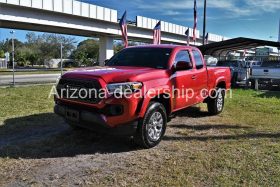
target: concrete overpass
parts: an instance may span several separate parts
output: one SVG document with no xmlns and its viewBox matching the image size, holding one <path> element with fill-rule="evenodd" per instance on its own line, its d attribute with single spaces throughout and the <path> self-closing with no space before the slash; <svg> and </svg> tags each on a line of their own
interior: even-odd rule
<svg viewBox="0 0 280 187">
<path fill-rule="evenodd" d="M 94 37 L 98 37 L 100 42 L 99 61 L 103 63 L 105 59 L 109 59 L 113 54 L 113 40 L 122 38 L 118 23 L 118 12 L 115 10 L 73 0 L 0 0 L 0 27 L 4 28 L 19 29 L 37 31 L 56 33 Z M 128 36 L 130 40 L 146 42 L 152 43 L 152 30 L 158 20 L 139 16 L 136 17 L 136 22 L 128 26 Z M 184 26 L 174 24 L 162 21 L 162 43 L 186 44 L 186 39 L 185 32 L 188 28 Z M 226 38 L 213 34 L 209 34 L 209 42 L 216 42 L 221 41 Z M 201 45 L 202 41 L 200 37 L 197 41 L 196 45 Z M 190 27 L 190 34 L 192 38 L 192 30 Z M 199 31 L 197 31 L 197 36 L 199 36 Z"/>
</svg>

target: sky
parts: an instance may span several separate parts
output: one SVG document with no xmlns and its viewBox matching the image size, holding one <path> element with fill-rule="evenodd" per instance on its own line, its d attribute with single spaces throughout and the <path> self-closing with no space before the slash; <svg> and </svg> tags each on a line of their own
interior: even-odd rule
<svg viewBox="0 0 280 187">
<path fill-rule="evenodd" d="M 280 0 L 207 0 L 207 32 L 208 32 L 232 38 L 237 37 L 248 37 L 275 41 L 278 40 L 278 35 L 280 15 Z M 83 0 L 81 1 L 91 3 L 93 4 L 118 10 L 118 17 L 120 18 L 125 10 L 127 10 L 129 20 L 135 21 L 135 17 L 138 15 L 153 18 L 189 27 L 193 27 L 193 4 L 194 0 Z M 197 0 L 198 10 L 198 28 L 202 34 L 203 18 L 203 0 Z M 9 29 L 0 29 L 0 41 L 10 36 Z M 26 31 L 22 31 L 16 30 L 16 37 L 24 42 Z M 77 41 L 81 41 L 86 38 L 80 37 L 76 37 Z"/>
</svg>

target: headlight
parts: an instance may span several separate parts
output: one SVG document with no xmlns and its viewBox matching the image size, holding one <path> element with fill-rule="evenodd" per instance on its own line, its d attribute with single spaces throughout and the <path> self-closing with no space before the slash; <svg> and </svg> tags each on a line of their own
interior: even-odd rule
<svg viewBox="0 0 280 187">
<path fill-rule="evenodd" d="M 118 93 L 118 94 L 129 93 L 133 93 L 138 91 L 142 88 L 143 84 L 139 82 L 127 82 L 125 83 L 119 83 L 109 84 L 107 85 L 107 89 L 110 95 L 111 94 Z"/>
</svg>

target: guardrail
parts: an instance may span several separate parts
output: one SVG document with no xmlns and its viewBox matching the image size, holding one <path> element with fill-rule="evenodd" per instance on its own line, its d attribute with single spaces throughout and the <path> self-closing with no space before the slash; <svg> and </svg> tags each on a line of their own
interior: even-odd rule
<svg viewBox="0 0 280 187">
<path fill-rule="evenodd" d="M 45 10 L 50 11 L 57 12 L 74 15 L 78 16 L 91 18 L 106 21 L 113 22 L 117 22 L 117 11 L 115 10 L 82 2 L 74 0 L 0 0 L 0 3 L 5 3 L 13 5 L 19 5 L 17 6 L 27 7 Z"/>
</svg>

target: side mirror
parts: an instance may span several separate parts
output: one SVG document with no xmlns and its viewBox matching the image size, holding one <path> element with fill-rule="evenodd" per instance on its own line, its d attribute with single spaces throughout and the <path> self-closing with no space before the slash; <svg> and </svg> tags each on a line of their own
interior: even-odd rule
<svg viewBox="0 0 280 187">
<path fill-rule="evenodd" d="M 174 63 L 173 70 L 176 71 L 189 70 L 193 68 L 193 66 L 191 62 L 182 61 L 178 61 L 175 65 Z"/>
</svg>

